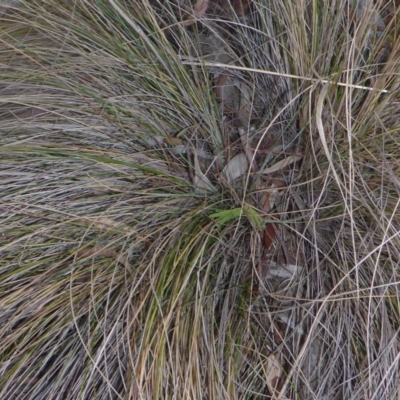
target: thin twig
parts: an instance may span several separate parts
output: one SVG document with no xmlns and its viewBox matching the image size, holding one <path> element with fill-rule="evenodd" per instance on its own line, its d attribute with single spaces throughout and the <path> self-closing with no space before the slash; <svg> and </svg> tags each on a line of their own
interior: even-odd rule
<svg viewBox="0 0 400 400">
<path fill-rule="evenodd" d="M 320 83 L 325 84 L 327 83 L 340 86 L 356 89 L 371 91 L 376 91 L 382 93 L 389 93 L 389 91 L 385 89 L 377 89 L 361 85 L 358 85 L 341 82 L 336 82 L 331 80 L 311 78 L 307 77 L 290 74 L 279 72 L 239 66 L 220 63 L 209 62 L 205 61 L 198 61 L 198 59 L 194 59 L 189 57 L 181 56 L 182 64 L 186 65 L 199 66 L 203 66 L 220 68 L 237 70 L 271 75 L 289 78 L 298 79 L 309 81 L 316 83 Z"/>
</svg>

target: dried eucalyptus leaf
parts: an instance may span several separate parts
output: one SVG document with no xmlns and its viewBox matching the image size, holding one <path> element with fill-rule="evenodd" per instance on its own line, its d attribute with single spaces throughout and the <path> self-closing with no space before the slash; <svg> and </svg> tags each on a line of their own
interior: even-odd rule
<svg viewBox="0 0 400 400">
<path fill-rule="evenodd" d="M 205 176 L 201 170 L 196 149 L 193 149 L 195 174 L 194 178 L 194 182 L 193 182 L 197 189 L 205 190 L 207 191 L 214 192 L 217 190 L 216 189 L 212 184 L 209 179 Z"/>
<path fill-rule="evenodd" d="M 292 264 L 282 265 L 274 263 L 272 265 L 272 262 L 269 271 L 269 275 L 273 276 L 274 277 L 285 279 L 293 279 L 297 277 L 302 271 L 303 267 L 298 265 Z"/>
<path fill-rule="evenodd" d="M 276 172 L 283 169 L 289 165 L 302 159 L 304 157 L 300 155 L 292 155 L 278 162 L 272 166 L 267 168 L 263 171 L 263 174 L 267 174 Z"/>
<path fill-rule="evenodd" d="M 157 135 L 155 136 L 151 136 L 144 138 L 144 140 L 148 145 L 152 146 L 157 147 L 164 144 L 165 139 L 163 136 L 159 136 Z"/>
<path fill-rule="evenodd" d="M 186 153 L 187 149 L 187 146 L 185 145 L 177 145 L 169 149 L 172 154 L 175 155 L 180 155 Z"/>
<path fill-rule="evenodd" d="M 266 372 L 266 379 L 268 387 L 269 390 L 271 394 L 276 395 L 279 393 L 276 393 L 279 382 L 280 377 L 282 376 L 283 370 L 283 369 L 280 363 L 277 358 L 274 354 L 270 354 L 267 359 Z"/>
<path fill-rule="evenodd" d="M 211 183 L 208 179 L 208 178 L 203 175 L 202 177 L 198 175 L 195 175 L 194 178 L 194 182 L 193 182 L 197 189 L 213 192 L 215 192 L 215 189 Z"/>
<path fill-rule="evenodd" d="M 248 172 L 249 168 L 249 163 L 245 154 L 242 152 L 235 156 L 227 163 L 222 172 L 227 180 L 231 182 L 239 178 Z"/>
</svg>

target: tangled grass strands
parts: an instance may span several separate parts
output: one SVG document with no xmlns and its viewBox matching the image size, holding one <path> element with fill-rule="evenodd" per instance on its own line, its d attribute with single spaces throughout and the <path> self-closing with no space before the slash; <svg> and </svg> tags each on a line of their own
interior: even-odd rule
<svg viewBox="0 0 400 400">
<path fill-rule="evenodd" d="M 304 2 L 254 1 L 251 5 L 162 1 L 82 0 L 24 0 L 0 7 L 0 260 L 0 399 L 270 399 L 395 399 L 399 394 L 400 305 L 399 232 L 399 41 L 395 23 L 399 17 L 396 2 L 363 1 Z"/>
</svg>

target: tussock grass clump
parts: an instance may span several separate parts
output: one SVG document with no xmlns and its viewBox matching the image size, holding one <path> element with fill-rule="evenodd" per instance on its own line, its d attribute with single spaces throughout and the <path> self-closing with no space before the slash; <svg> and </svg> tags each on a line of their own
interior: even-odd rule
<svg viewBox="0 0 400 400">
<path fill-rule="evenodd" d="M 398 78 L 400 70 L 397 2 L 363 1 L 291 1 L 259 0 L 252 2 L 74 0 L 31 0 L 1 8 L 0 19 L 0 167 L 1 181 L 0 204 L 0 398 L 9 399 L 393 399 L 399 395 L 400 155 Z"/>
</svg>

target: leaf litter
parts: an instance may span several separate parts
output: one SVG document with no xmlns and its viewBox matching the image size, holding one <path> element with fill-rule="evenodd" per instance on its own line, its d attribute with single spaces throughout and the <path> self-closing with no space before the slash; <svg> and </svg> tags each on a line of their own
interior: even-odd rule
<svg viewBox="0 0 400 400">
<path fill-rule="evenodd" d="M 169 145 L 169 151 L 175 156 L 192 156 L 193 166 L 189 166 L 190 175 L 195 190 L 216 193 L 221 182 L 225 181 L 230 185 L 246 175 L 246 185 L 253 185 L 257 195 L 249 194 L 247 201 L 252 209 L 259 210 L 261 219 L 270 214 L 276 206 L 279 200 L 282 187 L 286 186 L 282 179 L 276 179 L 275 174 L 279 173 L 284 175 L 290 172 L 290 166 L 302 160 L 302 156 L 298 152 L 293 154 L 287 154 L 284 158 L 276 159 L 276 153 L 281 154 L 277 146 L 271 147 L 260 146 L 261 142 L 255 145 L 249 139 L 249 133 L 257 102 L 255 94 L 254 85 L 244 71 L 238 71 L 211 69 L 212 73 L 213 93 L 220 109 L 220 113 L 225 115 L 226 134 L 224 140 L 226 144 L 224 154 L 214 154 L 182 139 L 169 136 L 163 139 L 157 138 L 153 139 L 158 144 L 163 140 L 163 145 Z M 191 45 L 195 56 L 210 62 L 228 62 L 235 61 L 233 54 L 230 50 L 223 50 L 229 48 L 229 38 L 217 24 L 212 30 L 200 32 Z M 208 0 L 197 0 L 193 7 L 193 17 L 182 22 L 189 35 L 193 35 L 189 31 L 190 27 L 196 20 L 200 21 L 205 15 L 211 4 Z M 268 223 L 264 228 L 262 243 L 264 248 L 262 260 L 265 260 L 267 254 L 276 238 L 275 224 Z M 235 1 L 233 7 L 237 14 L 242 16 L 249 12 L 249 1 Z M 261 169 L 266 159 L 272 156 L 275 162 Z M 238 135 L 239 143 L 232 142 L 234 135 Z M 278 186 L 271 182 L 275 179 L 280 181 Z M 215 168 L 215 160 L 220 168 Z M 241 207 L 247 207 L 245 202 Z"/>
</svg>

